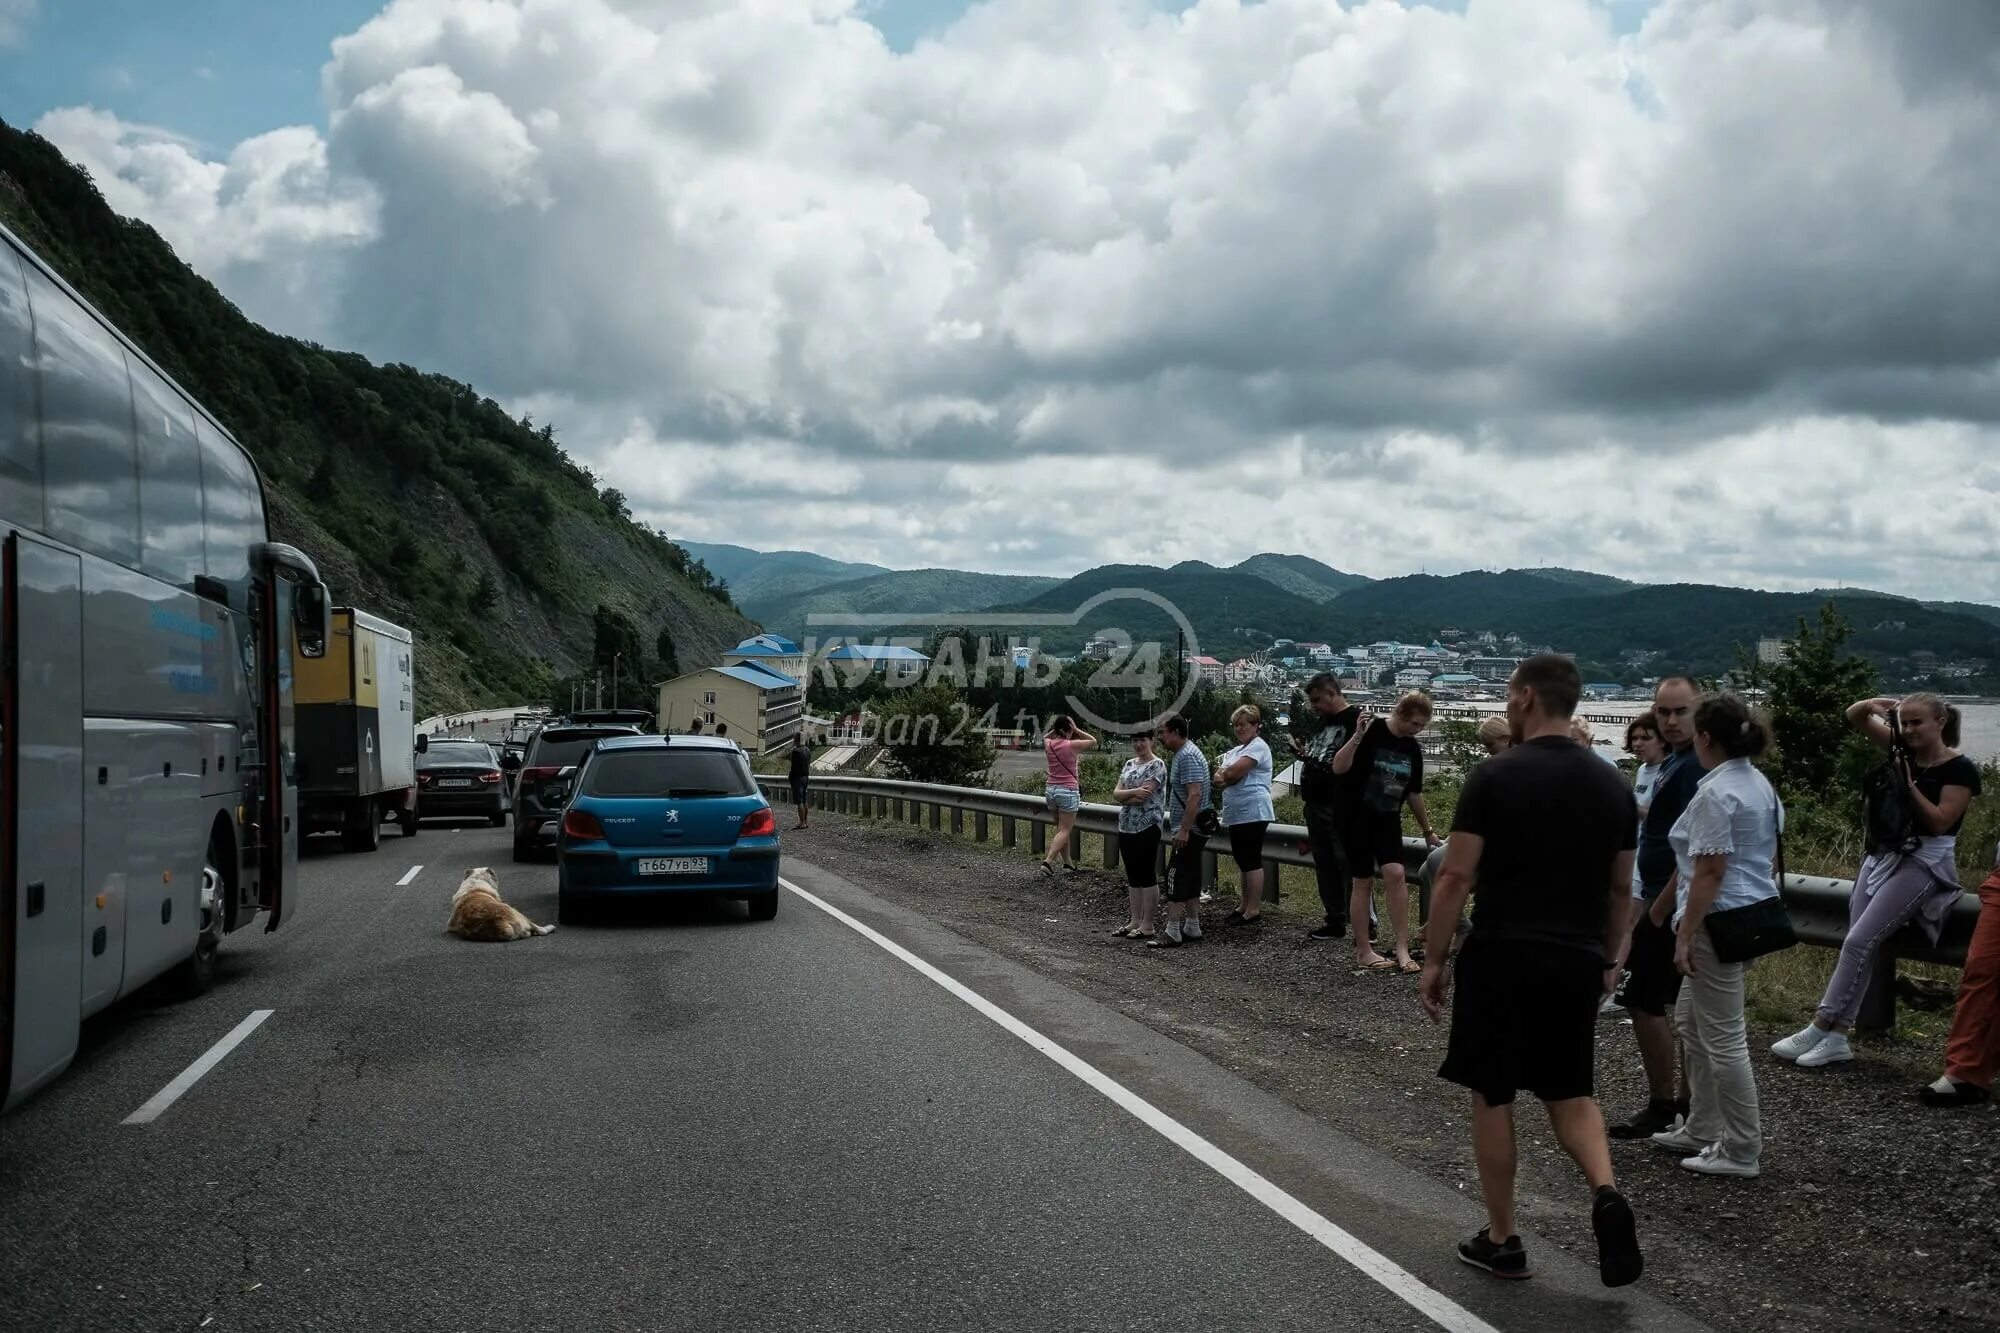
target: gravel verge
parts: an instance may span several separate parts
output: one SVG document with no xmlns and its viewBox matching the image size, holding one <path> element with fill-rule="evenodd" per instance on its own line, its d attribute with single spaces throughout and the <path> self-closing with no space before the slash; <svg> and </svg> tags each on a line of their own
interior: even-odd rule
<svg viewBox="0 0 2000 1333">
<path fill-rule="evenodd" d="M 1221 929 L 1227 900 L 1210 905 L 1204 941 L 1175 951 L 1150 950 L 1107 934 L 1125 918 L 1123 877 L 1099 870 L 1049 883 L 1029 855 L 917 828 L 820 812 L 810 829 L 785 831 L 786 853 L 854 880 L 992 950 L 1052 976 L 1209 1056 L 1298 1108 L 1455 1187 L 1477 1193 L 1464 1094 L 1435 1077 L 1447 1034 L 1420 1014 L 1414 977 L 1354 973 L 1350 943 L 1308 943 L 1302 932 L 1317 920 L 1318 899 L 1302 871 L 1287 876 L 1285 904 L 1255 931 Z M 1923 1055 L 1900 1042 L 1892 1060 L 1863 1056 L 1849 1067 L 1803 1072 L 1775 1060 L 1767 1046 L 1788 1031 L 1753 1023 L 1752 1042 L 1767 1145 L 1758 1181 L 1694 1178 L 1650 1143 L 1614 1144 L 1621 1185 L 1633 1199 L 1648 1257 L 1647 1284 L 1718 1328 L 1755 1330 L 2000 1329 L 2000 1116 L 1993 1107 L 1943 1112 L 1918 1106 L 1907 1069 Z M 1522 1226 L 1587 1259 L 1594 1253 L 1578 1177 L 1530 1099 L 1522 1099 L 1518 1196 Z M 1599 1094 L 1613 1119 L 1642 1102 L 1645 1088 L 1628 1023 L 1607 1017 L 1599 1028 Z"/>
</svg>

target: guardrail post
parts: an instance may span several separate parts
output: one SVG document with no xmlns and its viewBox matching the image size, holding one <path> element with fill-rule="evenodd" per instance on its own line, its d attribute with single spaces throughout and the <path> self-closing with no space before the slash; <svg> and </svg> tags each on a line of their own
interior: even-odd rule
<svg viewBox="0 0 2000 1333">
<path fill-rule="evenodd" d="M 951 811 L 951 832 L 955 835 L 962 835 L 964 831 L 964 811 L 962 807 L 954 806 Z"/>
<path fill-rule="evenodd" d="M 1031 850 L 1038 855 L 1045 854 L 1047 850 L 1047 825 L 1040 819 L 1030 819 L 1030 826 L 1031 831 L 1030 838 Z"/>
<path fill-rule="evenodd" d="M 1102 863 L 1105 870 L 1112 870 L 1117 868 L 1120 860 L 1118 834 L 1114 831 L 1107 831 L 1102 836 L 1103 846 Z"/>
<path fill-rule="evenodd" d="M 932 802 L 929 807 L 929 828 L 933 831 L 941 831 L 943 822 L 943 807 L 942 803 Z M 958 812 L 954 811 L 955 817 Z"/>
<path fill-rule="evenodd" d="M 1281 895 L 1282 863 L 1266 857 L 1262 863 L 1264 878 L 1261 898 L 1261 902 L 1266 905 L 1274 905 L 1279 902 Z"/>
<path fill-rule="evenodd" d="M 1001 844 L 1004 849 L 1014 849 L 1017 845 L 1017 822 L 1012 816 L 1002 816 L 1001 821 Z"/>
<path fill-rule="evenodd" d="M 1894 1028 L 1896 1019 L 1896 994 L 1895 985 L 1897 962 L 1896 956 L 1885 947 L 1877 952 L 1855 1023 L 1857 1030 L 1872 1032 L 1886 1032 Z"/>
<path fill-rule="evenodd" d="M 989 828 L 989 819 L 987 813 L 983 811 L 976 811 L 974 819 L 975 840 L 983 844 L 988 840 Z"/>
<path fill-rule="evenodd" d="M 1202 892 L 1209 892 L 1218 885 L 1218 854 L 1212 850 L 1204 849 L 1201 859 L 1201 881 L 1200 888 Z"/>
</svg>

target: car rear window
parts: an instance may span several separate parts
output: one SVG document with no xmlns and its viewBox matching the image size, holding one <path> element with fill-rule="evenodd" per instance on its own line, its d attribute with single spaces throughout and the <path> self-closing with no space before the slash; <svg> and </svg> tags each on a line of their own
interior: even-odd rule
<svg viewBox="0 0 2000 1333">
<path fill-rule="evenodd" d="M 483 765 L 491 766 L 495 762 L 489 747 L 483 744 L 461 743 L 454 744 L 433 742 L 426 752 L 418 755 L 418 768 L 438 766 Z"/>
<path fill-rule="evenodd" d="M 608 798 L 657 797 L 679 798 L 745 796 L 756 791 L 746 762 L 740 754 L 716 750 L 663 748 L 638 751 L 615 751 L 598 755 L 585 773 L 584 788 L 586 794 Z"/>
<path fill-rule="evenodd" d="M 604 729 L 584 732 L 568 731 L 555 736 L 544 736 L 535 743 L 529 767 L 563 767 L 577 763 L 598 740 L 613 736 L 636 734 L 628 729 Z"/>
</svg>

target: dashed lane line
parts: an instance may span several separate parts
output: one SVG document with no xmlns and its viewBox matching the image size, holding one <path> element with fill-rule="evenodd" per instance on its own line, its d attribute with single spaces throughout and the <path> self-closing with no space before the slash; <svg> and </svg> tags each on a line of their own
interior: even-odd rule
<svg viewBox="0 0 2000 1333">
<path fill-rule="evenodd" d="M 274 1013 L 268 1008 L 254 1011 L 145 1103 L 124 1119 L 123 1124 L 146 1124 L 157 1119 L 197 1082 Z"/>
</svg>

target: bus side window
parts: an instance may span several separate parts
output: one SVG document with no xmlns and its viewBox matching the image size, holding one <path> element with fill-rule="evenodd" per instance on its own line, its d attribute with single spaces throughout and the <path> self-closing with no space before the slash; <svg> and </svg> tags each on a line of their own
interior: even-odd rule
<svg viewBox="0 0 2000 1333">
<path fill-rule="evenodd" d="M 240 449 L 199 417 L 195 425 L 200 443 L 204 514 L 205 563 L 207 576 L 227 588 L 229 606 L 240 611 L 247 610 L 252 547 L 266 540 L 262 493 L 255 471 Z"/>
<path fill-rule="evenodd" d="M 19 258 L 10 247 L 0 242 L 0 520 L 10 520 L 39 531 L 44 522 L 40 429 L 36 414 L 33 379 L 33 344 L 32 327 Z"/>
<path fill-rule="evenodd" d="M 175 391 L 143 364 L 133 365 L 133 391 L 138 440 L 142 531 L 141 569 L 184 590 L 193 590 L 195 577 L 204 572 L 204 531 L 201 465 L 191 410 Z"/>
<path fill-rule="evenodd" d="M 32 267 L 26 272 L 40 375 L 47 532 L 60 540 L 134 568 L 139 564 L 138 479 L 131 390 L 124 351 L 117 341 L 95 318 Z"/>
</svg>

